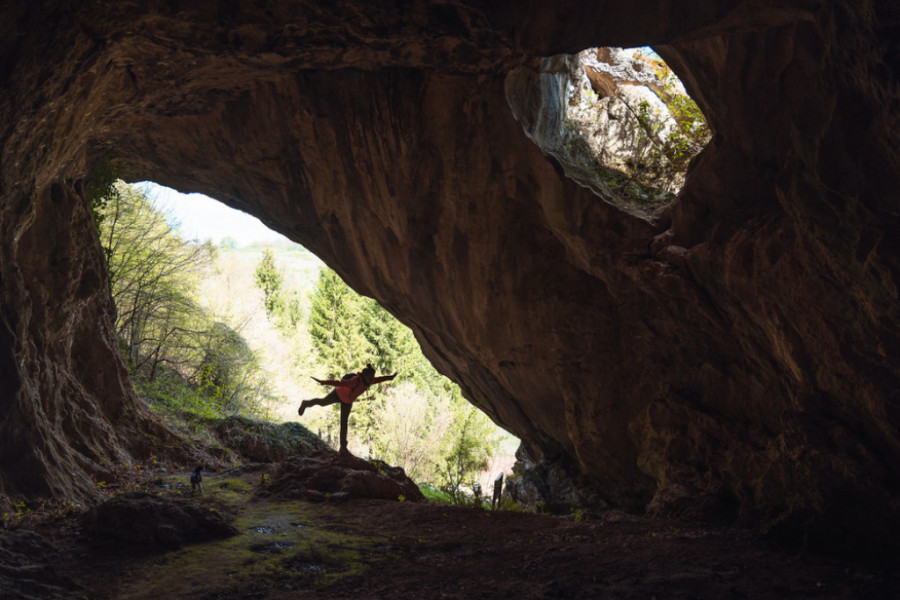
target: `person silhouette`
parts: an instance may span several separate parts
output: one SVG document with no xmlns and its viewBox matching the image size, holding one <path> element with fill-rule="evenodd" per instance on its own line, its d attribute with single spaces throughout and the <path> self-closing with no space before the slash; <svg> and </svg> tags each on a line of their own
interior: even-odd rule
<svg viewBox="0 0 900 600">
<path fill-rule="evenodd" d="M 372 385 L 394 379 L 398 373 L 385 376 L 375 377 L 375 369 L 369 364 L 360 372 L 346 375 L 340 380 L 320 380 L 314 377 L 312 379 L 321 384 L 336 387 L 328 394 L 322 398 L 303 400 L 298 409 L 298 414 L 302 417 L 306 409 L 311 406 L 326 406 L 341 402 L 340 430 L 340 453 L 345 455 L 350 453 L 347 447 L 347 435 L 349 415 L 354 401 Z"/>
</svg>

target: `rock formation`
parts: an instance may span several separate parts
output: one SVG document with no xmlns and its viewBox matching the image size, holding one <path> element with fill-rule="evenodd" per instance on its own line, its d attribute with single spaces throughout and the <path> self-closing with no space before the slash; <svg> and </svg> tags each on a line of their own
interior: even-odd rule
<svg viewBox="0 0 900 600">
<path fill-rule="evenodd" d="M 237 531 L 224 516 L 213 509 L 203 507 L 182 498 L 165 497 L 147 492 L 128 492 L 112 498 L 93 508 L 86 516 L 85 525 L 94 533 L 130 545 L 163 546 L 174 546 L 236 535 Z"/>
<path fill-rule="evenodd" d="M 351 499 L 375 499 L 419 502 L 424 500 L 424 496 L 417 486 L 400 467 L 392 467 L 381 461 L 370 461 L 350 455 L 343 455 L 329 451 L 285 460 L 277 465 L 270 482 L 264 484 L 256 495 L 265 497 L 274 496 L 292 499 L 302 499 L 317 502 L 329 500 L 340 501 Z"/>
<path fill-rule="evenodd" d="M 785 533 L 888 543 L 900 520 L 900 414 L 900 306 L 897 295 L 900 200 L 897 4 L 878 0 L 754 0 L 559 2 L 216 2 L 212 0 L 73 3 L 56 0 L 11 0 L 0 11 L 0 491 L 84 498 L 96 473 L 141 451 L 142 423 L 113 336 L 102 258 L 83 193 L 85 179 L 103 161 L 119 160 L 130 180 L 150 179 L 186 192 L 200 191 L 250 213 L 318 254 L 356 289 L 374 297 L 414 330 L 427 355 L 496 421 L 523 439 L 530 457 L 571 473 L 605 504 L 664 512 L 694 501 L 731 507 L 744 521 Z M 527 138 L 512 112 L 537 119 L 545 108 L 538 82 L 540 58 L 600 46 L 648 45 L 663 56 L 707 115 L 715 138 L 693 164 L 684 188 L 668 210 L 644 217 L 626 214 L 571 180 Z"/>
</svg>

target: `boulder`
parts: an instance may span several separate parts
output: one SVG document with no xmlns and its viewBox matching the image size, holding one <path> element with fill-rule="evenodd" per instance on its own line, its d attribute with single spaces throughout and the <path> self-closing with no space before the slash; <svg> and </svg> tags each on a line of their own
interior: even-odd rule
<svg viewBox="0 0 900 600">
<path fill-rule="evenodd" d="M 237 416 L 230 416 L 215 425 L 214 432 L 222 445 L 253 461 L 271 463 L 284 460 L 290 456 L 305 455 L 326 450 L 326 444 L 300 424 L 291 422 L 278 424 Z"/>
<path fill-rule="evenodd" d="M 0 596 L 5 600 L 33 600 L 68 599 L 81 596 L 83 590 L 69 578 L 56 572 L 60 561 L 60 552 L 50 542 L 38 533 L 23 529 L 16 530 L 0 530 Z"/>
<path fill-rule="evenodd" d="M 381 461 L 366 460 L 350 455 L 344 455 L 332 452 L 323 452 L 309 457 L 288 459 L 278 465 L 270 480 L 260 491 L 261 495 L 304 499 L 314 501 L 356 499 L 371 499 L 398 500 L 418 502 L 423 501 L 424 497 L 416 484 L 408 478 L 402 468 L 390 466 Z"/>
<path fill-rule="evenodd" d="M 128 545 L 175 547 L 185 544 L 237 535 L 237 530 L 229 524 L 221 514 L 214 510 L 194 504 L 183 499 L 161 496 L 143 492 L 129 492 L 109 499 L 91 510 L 86 517 L 87 529 L 93 533 Z"/>
</svg>

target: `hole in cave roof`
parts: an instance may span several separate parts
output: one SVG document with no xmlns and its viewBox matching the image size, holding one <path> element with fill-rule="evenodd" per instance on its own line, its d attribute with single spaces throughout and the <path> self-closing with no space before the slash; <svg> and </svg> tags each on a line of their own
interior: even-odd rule
<svg viewBox="0 0 900 600">
<path fill-rule="evenodd" d="M 524 114 L 526 104 L 508 96 L 513 111 L 528 135 L 543 151 L 557 160 L 568 176 L 622 210 L 646 218 L 673 202 L 684 183 L 690 161 L 706 146 L 711 136 L 705 118 L 678 78 L 658 55 L 649 47 L 629 49 L 602 47 L 586 49 L 577 54 L 545 59 L 542 71 L 531 84 L 539 87 L 541 116 Z"/>
</svg>

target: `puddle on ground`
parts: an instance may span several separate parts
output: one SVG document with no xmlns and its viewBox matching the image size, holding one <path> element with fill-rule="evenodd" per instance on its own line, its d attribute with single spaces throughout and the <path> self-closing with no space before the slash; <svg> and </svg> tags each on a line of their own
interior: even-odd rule
<svg viewBox="0 0 900 600">
<path fill-rule="evenodd" d="M 247 494 L 248 490 L 232 485 L 231 486 L 228 482 L 224 482 L 218 485 L 221 490 L 230 491 L 239 494 Z"/>
<path fill-rule="evenodd" d="M 305 564 L 303 565 L 298 565 L 297 570 L 302 573 L 314 575 L 322 574 L 324 571 L 323 565 L 311 564 Z"/>
<path fill-rule="evenodd" d="M 282 565 L 291 572 L 307 575 L 319 575 L 325 573 L 325 567 L 323 562 L 310 562 L 308 555 L 305 560 L 302 556 L 295 556 L 282 561 Z"/>
<path fill-rule="evenodd" d="M 263 526 L 252 526 L 248 528 L 248 529 L 257 533 L 266 534 L 274 534 L 276 531 L 272 528 L 267 526 Z"/>
<path fill-rule="evenodd" d="M 273 543 L 258 544 L 250 546 L 249 549 L 254 552 L 265 554 L 279 554 L 294 547 L 292 544 L 281 542 L 271 542 Z"/>
</svg>

